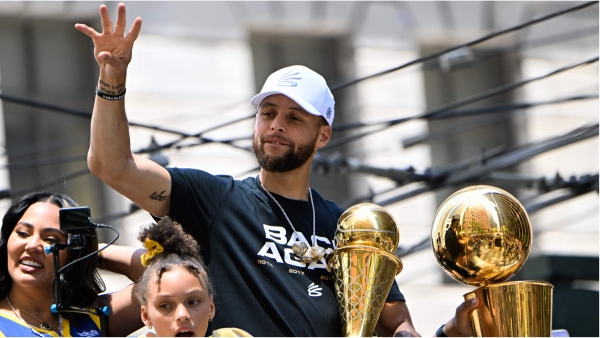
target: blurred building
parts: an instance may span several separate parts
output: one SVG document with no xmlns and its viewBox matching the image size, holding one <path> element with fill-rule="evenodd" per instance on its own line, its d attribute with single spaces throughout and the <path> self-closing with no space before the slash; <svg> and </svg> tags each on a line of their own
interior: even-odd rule
<svg viewBox="0 0 600 338">
<path fill-rule="evenodd" d="M 451 109 L 463 113 L 459 118 L 411 119 L 424 112 L 434 111 L 520 81 L 542 77 L 563 67 L 598 57 L 598 8 L 597 4 L 518 29 L 476 45 L 454 50 L 404 68 L 336 90 L 336 126 L 359 122 L 374 124 L 363 128 L 334 132 L 335 147 L 320 152 L 311 179 L 311 186 L 343 206 L 367 200 L 382 204 L 395 215 L 400 227 L 404 269 L 398 277 L 418 332 L 429 336 L 453 314 L 464 293 L 470 290 L 445 276 L 427 245 L 436 209 L 452 192 L 471 184 L 491 184 L 510 191 L 532 210 L 530 215 L 534 231 L 534 246 L 530 261 L 548 268 L 528 275 L 557 282 L 557 299 L 568 301 L 567 292 L 578 292 L 594 304 L 595 321 L 574 325 L 568 315 L 555 315 L 556 328 L 567 328 L 574 335 L 598 335 L 598 100 L 598 63 L 593 62 Z M 158 162 L 172 166 L 198 168 L 216 174 L 227 174 L 239 178 L 257 174 L 255 157 L 249 150 L 254 110 L 249 101 L 272 71 L 293 64 L 303 64 L 322 74 L 334 89 L 350 80 L 381 72 L 581 3 L 560 1 L 512 2 L 469 1 L 465 2 L 307 2 L 148 2 L 126 2 L 128 24 L 140 15 L 144 22 L 128 72 L 126 107 L 130 121 L 181 133 L 131 126 L 132 149 L 136 151 L 179 140 L 173 148 L 145 152 Z M 78 21 L 99 29 L 98 2 L 0 2 L 0 89 L 2 94 L 91 113 L 98 72 L 91 41 L 72 27 Z M 12 197 L 31 190 L 44 189 L 68 193 L 83 205 L 91 206 L 94 219 L 119 226 L 122 244 L 138 245 L 135 240 L 139 225 L 153 221 L 147 213 L 135 210 L 129 201 L 86 172 L 85 156 L 89 143 L 89 119 L 5 100 L 0 107 L 3 115 L 0 142 L 4 147 L 0 175 L 0 189 Z M 422 174 L 449 173 L 473 178 L 450 185 L 434 186 L 397 176 L 397 172 Z M 483 175 L 467 176 L 501 155 L 505 165 Z M 582 275 L 565 272 L 559 266 L 569 266 L 590 272 Z M 359 132 L 371 132 L 355 141 L 344 143 L 344 139 Z M 524 145 L 538 142 L 537 152 L 525 153 Z M 563 146 L 548 146 L 557 136 L 564 136 Z M 596 189 L 580 186 L 588 174 Z M 586 128 L 592 130 L 576 141 L 567 141 Z M 122 281 L 109 276 L 109 286 L 118 287 Z M 115 17 L 117 2 L 109 2 L 109 12 Z M 2 211 L 10 204 L 10 197 L 0 200 Z M 405 118 L 405 123 L 375 124 Z M 201 133 L 204 139 L 181 136 Z M 596 261 L 596 268 L 589 271 L 589 260 Z"/>
</svg>

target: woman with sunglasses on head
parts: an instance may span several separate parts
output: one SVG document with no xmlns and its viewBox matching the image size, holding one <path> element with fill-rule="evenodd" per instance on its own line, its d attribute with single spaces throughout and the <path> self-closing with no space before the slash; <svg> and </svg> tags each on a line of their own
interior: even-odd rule
<svg viewBox="0 0 600 338">
<path fill-rule="evenodd" d="M 68 235 L 59 227 L 59 209 L 78 206 L 69 196 L 42 192 L 36 192 L 24 196 L 14 202 L 3 217 L 0 241 L 0 336 L 100 336 L 100 317 L 91 314 L 67 312 L 53 313 L 51 306 L 56 303 L 53 287 L 60 287 L 64 302 L 70 306 L 82 308 L 97 308 L 108 306 L 110 310 L 108 325 L 108 336 L 123 336 L 139 328 L 142 324 L 139 319 L 139 305 L 132 296 L 133 284 L 117 292 L 99 296 L 106 288 L 98 273 L 98 256 L 94 255 L 67 268 L 60 283 L 54 280 L 54 262 L 52 253 L 47 254 L 45 248 L 54 244 L 67 244 Z M 96 231 L 92 230 L 84 235 L 86 244 L 79 250 L 59 250 L 59 262 L 60 268 L 99 249 Z M 120 247 L 111 251 L 109 255 L 114 257 L 120 252 L 124 258 L 135 256 L 135 248 Z M 134 281 L 141 271 L 134 268 L 127 275 Z M 108 262 L 119 260 L 115 258 L 105 260 Z"/>
</svg>

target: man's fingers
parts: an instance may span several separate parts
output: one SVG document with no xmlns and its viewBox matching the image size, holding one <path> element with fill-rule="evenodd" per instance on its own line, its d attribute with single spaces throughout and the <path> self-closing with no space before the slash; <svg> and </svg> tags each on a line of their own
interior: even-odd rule
<svg viewBox="0 0 600 338">
<path fill-rule="evenodd" d="M 78 24 L 80 23 L 76 24 L 75 23 L 75 28 L 86 35 L 91 38 L 95 38 L 96 37 L 100 34 L 92 28 L 84 24 Z"/>
<path fill-rule="evenodd" d="M 469 311 L 469 312 L 473 310 L 478 307 L 479 303 L 479 299 L 477 298 L 473 298 L 475 299 L 470 300 L 470 302 L 468 306 L 470 310 Z"/>
<path fill-rule="evenodd" d="M 117 20 L 116 23 L 114 33 L 119 36 L 123 36 L 126 26 L 126 9 L 124 4 L 120 3 L 118 6 Z"/>
<path fill-rule="evenodd" d="M 470 300 L 466 300 L 457 307 L 454 318 L 447 323 L 448 327 L 448 332 L 451 332 L 451 336 L 472 336 L 472 330 L 470 322 L 470 316 L 471 312 L 475 310 L 479 305 L 479 300 L 475 298 Z"/>
<path fill-rule="evenodd" d="M 134 22 L 129 32 L 126 37 L 127 40 L 131 43 L 132 43 L 136 40 L 139 35 L 141 29 L 142 23 L 142 19 L 138 16 L 134 21 Z"/>
<path fill-rule="evenodd" d="M 479 305 L 479 300 L 476 298 L 463 302 L 457 309 L 456 314 L 457 318 L 459 316 L 465 318 L 469 318 L 469 314 Z"/>
<path fill-rule="evenodd" d="M 100 8 L 100 12 L 102 28 L 103 28 L 103 33 L 112 33 L 112 22 L 109 15 L 107 7 L 105 5 L 101 5 Z"/>
</svg>

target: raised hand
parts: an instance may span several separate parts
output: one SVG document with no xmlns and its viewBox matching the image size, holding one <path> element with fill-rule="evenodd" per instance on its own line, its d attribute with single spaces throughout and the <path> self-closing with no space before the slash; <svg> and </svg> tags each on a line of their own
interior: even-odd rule
<svg viewBox="0 0 600 338">
<path fill-rule="evenodd" d="M 101 84 L 99 89 L 118 93 L 124 91 L 124 83 L 127 67 L 132 58 L 132 53 L 133 45 L 139 34 L 141 28 L 142 20 L 139 16 L 136 18 L 128 34 L 124 36 L 126 25 L 126 9 L 124 3 L 119 3 L 118 8 L 117 19 L 113 31 L 113 24 L 111 20 L 106 6 L 102 4 L 99 8 L 100 12 L 102 28 L 102 34 L 84 24 L 76 24 L 75 28 L 90 37 L 94 43 L 94 56 L 100 67 L 101 77 Z M 103 77 L 107 81 L 111 82 L 108 89 L 100 87 L 107 87 L 102 82 Z"/>
</svg>

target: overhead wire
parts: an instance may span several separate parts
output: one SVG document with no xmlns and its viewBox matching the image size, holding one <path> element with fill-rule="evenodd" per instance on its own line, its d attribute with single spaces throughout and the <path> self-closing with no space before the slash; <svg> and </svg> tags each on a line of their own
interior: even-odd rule
<svg viewBox="0 0 600 338">
<path fill-rule="evenodd" d="M 436 110 L 427 112 L 411 117 L 384 122 L 384 124 L 394 125 L 406 119 L 419 118 L 416 116 L 425 116 L 429 118 L 436 118 L 436 113 L 438 118 L 445 117 L 439 113 L 444 111 L 438 109 Z M 554 100 L 557 103 L 567 102 L 573 100 L 585 99 L 592 98 L 592 94 L 587 96 L 578 96 Z M 85 159 L 85 155 L 80 155 L 73 157 L 67 157 L 66 159 L 70 161 L 77 160 L 81 160 Z M 242 176 L 259 169 L 261 167 L 253 167 L 250 169 L 236 176 Z M 61 163 L 61 159 L 49 159 L 48 162 L 39 162 L 43 164 Z M 575 66 L 568 66 L 552 72 L 548 74 L 555 74 L 559 71 L 569 70 Z M 157 150 L 149 147 L 141 150 L 135 153 L 145 153 Z M 24 164 L 13 164 L 13 168 L 26 167 L 31 166 L 31 164 L 22 163 Z M 237 140 L 245 139 L 248 137 L 240 137 L 242 138 L 222 141 L 217 141 L 223 143 L 231 143 Z M 446 117 L 454 117 L 456 116 L 451 110 Z M 206 141 L 193 145 L 198 145 L 213 142 L 210 140 L 204 140 Z M 534 106 L 534 103 L 527 103 L 522 106 Z M 82 172 L 75 176 L 76 177 L 85 174 L 86 172 Z M 550 102 L 543 102 L 537 104 L 550 104 Z M 467 111 L 467 114 L 473 113 L 473 109 L 472 111 Z M 43 185 L 46 187 L 56 183 Z M 242 147 L 238 147 L 247 151 L 248 149 Z M 360 137 L 366 136 L 363 132 Z M 542 78 L 550 75 L 546 74 Z M 407 195 L 407 197 L 411 197 L 413 195 Z M 5 167 L 11 167 L 11 164 Z M 213 127 L 218 129 L 219 126 Z M 486 111 L 484 107 L 482 111 Z M 457 106 L 455 104 L 451 106 Z"/>
<path fill-rule="evenodd" d="M 341 146 L 386 129 L 397 124 L 407 122 L 411 120 L 425 118 L 431 118 L 435 116 L 459 107 L 479 101 L 496 95 L 510 91 L 530 83 L 544 79 L 581 66 L 597 62 L 600 57 L 596 56 L 589 59 L 562 67 L 543 75 L 534 77 L 498 87 L 461 99 L 455 101 L 413 116 L 406 117 L 380 123 L 371 123 L 371 125 L 384 125 L 378 129 L 347 136 L 332 141 L 322 150 L 327 150 Z"/>
<path fill-rule="evenodd" d="M 569 190 L 566 194 L 542 201 L 534 203 L 531 203 L 525 206 L 527 212 L 531 213 L 556 204 L 570 199 L 592 191 L 598 191 L 599 187 L 599 176 L 597 172 L 596 174 L 592 175 L 587 175 L 583 177 L 579 180 L 575 182 L 571 182 L 572 184 L 567 184 L 563 189 Z M 543 193 L 537 197 L 544 195 Z"/>
<path fill-rule="evenodd" d="M 417 188 L 411 191 L 375 202 L 383 206 L 398 202 L 425 192 L 448 186 L 455 186 L 468 183 L 472 183 L 485 177 L 489 180 L 496 172 L 516 165 L 524 161 L 548 151 L 594 137 L 598 135 L 598 123 L 591 125 L 586 125 L 564 134 L 547 139 L 509 148 L 499 147 L 485 151 L 481 156 L 466 159 L 444 166 L 426 169 L 421 173 L 417 173 L 415 169 L 411 167 L 406 169 L 384 168 L 372 167 L 353 160 L 338 158 L 321 170 L 327 174 L 334 173 L 342 167 L 347 167 L 352 171 L 361 172 L 387 178 L 395 181 L 396 186 L 390 190 L 377 193 L 370 192 L 367 196 L 357 197 L 353 200 L 365 201 L 371 201 L 378 196 L 407 184 L 411 183 L 424 182 L 423 186 Z M 316 165 L 321 165 L 328 160 L 320 156 L 315 162 Z M 339 204 L 343 207 L 349 207 L 349 204 Z"/>
<path fill-rule="evenodd" d="M 598 35 L 599 25 L 594 25 L 596 26 L 588 27 L 546 37 L 529 40 L 519 41 L 512 47 L 505 47 L 499 50 L 494 50 L 493 52 L 479 51 L 474 51 L 475 57 L 471 60 L 463 64 L 452 65 L 452 69 L 458 69 L 471 66 L 478 62 L 504 56 L 518 52 L 523 53 L 529 50 L 556 44 L 584 38 L 594 35 Z M 431 71 L 440 69 L 440 64 L 439 60 L 429 60 L 424 62 L 421 68 L 422 71 Z"/>
<path fill-rule="evenodd" d="M 481 164 L 459 170 L 455 170 L 455 165 L 448 168 L 438 168 L 429 172 L 430 177 L 424 186 L 415 189 L 377 202 L 378 204 L 383 206 L 398 202 L 425 192 L 434 190 L 439 187 L 448 186 L 455 186 L 467 183 L 471 180 L 480 178 L 492 172 L 511 167 L 542 153 L 596 136 L 598 136 L 598 123 L 593 125 L 581 127 L 563 135 L 557 136 L 550 139 L 539 142 L 535 142 L 517 147 L 511 151 L 496 155 L 494 157 L 483 159 Z"/>
<path fill-rule="evenodd" d="M 39 108 L 45 110 L 53 111 L 59 113 L 63 113 L 79 117 L 91 119 L 92 113 L 75 109 L 60 106 L 48 103 L 45 103 L 27 99 L 17 97 L 0 93 L 0 98 L 1 100 L 17 104 L 24 105 L 31 107 Z M 128 121 L 129 125 L 159 131 L 180 135 L 186 135 L 184 133 L 166 128 L 144 124 Z"/>
<path fill-rule="evenodd" d="M 588 99 L 592 96 L 584 97 L 586 96 L 580 96 L 576 97 L 572 97 L 565 100 L 554 100 L 554 102 L 529 103 L 515 104 L 501 105 L 494 107 L 487 107 L 483 108 L 459 111 L 452 111 L 452 109 L 467 103 L 458 102 L 458 105 L 450 105 L 451 108 L 443 107 L 437 109 L 426 113 L 434 113 L 427 118 L 436 118 L 435 113 L 440 113 L 446 111 L 447 115 L 445 116 L 441 114 L 436 117 L 439 118 L 445 118 L 453 116 L 462 116 L 478 114 L 494 111 L 505 111 L 528 108 L 537 105 L 560 103 L 575 100 Z M 186 134 L 175 131 L 165 130 L 179 135 L 183 137 L 200 137 L 205 131 L 194 134 Z M 563 14 L 568 12 L 586 7 L 597 2 L 591 2 L 560 12 Z M 357 83 L 366 79 L 389 73 L 393 70 L 388 70 L 388 71 L 362 78 L 356 79 L 354 83 Z M 201 139 L 200 144 L 215 142 L 232 143 L 237 140 L 234 140 L 216 141 L 208 139 Z M 431 55 L 428 57 L 432 58 L 462 47 L 460 46 L 440 52 Z M 69 179 L 90 172 L 86 169 L 81 171 L 68 175 Z M 419 243 L 411 249 L 407 250 L 404 254 L 408 254 L 415 251 L 415 249 L 423 245 L 428 239 Z M 172 143 L 160 146 L 160 149 L 170 148 L 178 142 L 170 142 Z M 158 127 L 144 125 L 136 125 L 150 129 L 159 130 Z M 337 90 L 345 87 L 350 84 L 346 84 L 332 88 L 332 90 Z M 128 215 L 129 213 L 125 212 L 113 217 L 119 218 Z M 515 83 L 504 87 L 509 89 L 506 90 L 514 89 Z M 533 20 L 528 24 L 532 24 L 536 22 L 540 22 L 542 18 L 537 20 Z M 155 150 L 157 149 L 143 149 L 139 151 L 141 152 Z M 398 67 L 394 70 L 397 70 L 407 66 L 406 63 L 405 65 Z M 598 60 L 597 56 L 593 61 L 588 60 L 588 62 L 594 62 Z M 249 118 L 254 116 L 254 113 L 250 116 L 239 120 L 241 120 Z M 506 30 L 497 34 L 504 33 L 513 30 Z M 463 45 L 464 46 L 475 44 L 475 42 Z M 227 125 L 233 122 L 223 123 L 223 126 Z M 476 100 L 480 100 L 479 96 L 475 96 Z M 554 16 L 555 15 L 544 17 L 546 19 Z M 522 85 L 528 82 L 516 85 Z M 497 92 L 491 95 L 499 94 Z M 133 127 L 137 124 L 131 124 Z M 255 170 L 259 168 L 254 168 L 251 170 Z M 594 98 L 598 98 L 596 94 Z M 64 179 L 68 179 L 66 175 Z M 394 122 L 398 123 L 396 119 Z M 161 129 L 160 131 L 166 131 Z M 237 139 L 240 140 L 243 138 Z"/>
<path fill-rule="evenodd" d="M 191 134 L 167 128 L 146 124 L 128 121 L 129 126 L 138 127 L 178 135 L 180 138 L 159 147 L 161 149 L 170 148 L 184 139 L 189 138 L 197 138 L 207 132 L 249 119 L 255 116 L 255 112 L 251 115 L 247 115 L 240 118 L 217 125 L 197 133 Z M 13 103 L 42 109 L 84 118 L 91 118 L 92 114 L 84 111 L 63 107 L 56 105 L 12 96 L 0 93 L 0 99 Z M 204 138 L 204 143 L 215 142 L 220 142 L 220 141 Z M 141 152 L 145 152 L 142 148 Z"/>
<path fill-rule="evenodd" d="M 381 122 L 369 123 L 356 122 L 337 125 L 332 128 L 336 131 L 348 130 L 356 128 L 369 127 L 380 125 L 392 126 L 409 120 L 422 118 L 435 119 L 474 115 L 487 113 L 511 111 L 520 109 L 524 109 L 543 105 L 556 104 L 580 100 L 595 99 L 599 98 L 597 94 L 591 94 L 587 95 L 579 95 L 553 100 L 529 103 L 512 103 L 496 105 L 458 111 L 433 110 L 410 117 Z M 158 146 L 152 147 L 146 147 L 133 152 L 137 154 L 142 154 L 174 147 L 178 149 L 196 146 L 211 143 L 219 143 L 231 145 L 244 150 L 249 151 L 248 147 L 239 147 L 232 144 L 237 141 L 248 140 L 252 136 L 245 136 L 224 140 L 215 140 L 201 137 L 201 134 L 229 125 L 229 121 L 207 129 L 196 134 L 189 134 L 185 137 L 189 137 L 200 138 L 198 143 L 176 146 L 184 137 Z M 85 159 L 83 154 L 55 159 L 37 160 L 21 163 L 8 164 L 2 168 L 24 168 L 34 166 L 36 162 L 40 165 L 57 164 Z M 538 80 L 565 70 L 566 69 L 558 70 L 536 79 L 526 80 L 526 83 Z M 359 138 L 377 131 L 370 131 L 365 134 L 361 134 Z M 242 118 L 236 121 L 244 120 L 254 116 L 253 115 Z M 415 141 L 410 139 L 407 145 L 412 145 Z M 357 137 L 349 137 L 349 140 L 354 141 Z M 332 147 L 336 147 L 335 142 Z"/>
<path fill-rule="evenodd" d="M 561 187 L 561 189 L 569 189 L 568 193 L 546 201 L 526 204 L 525 208 L 528 213 L 532 214 L 545 208 L 595 190 L 598 191 L 598 174 L 593 175 L 584 175 L 579 181 L 571 182 L 571 186 L 567 187 Z M 370 202 L 377 196 L 397 189 L 399 187 L 392 187 L 376 193 L 371 191 L 369 196 L 357 197 L 341 202 L 339 206 L 349 206 L 365 202 Z M 429 246 L 424 245 L 429 238 L 427 238 L 417 244 L 407 249 L 400 247 L 396 250 L 396 255 L 402 257 L 414 252 L 427 248 Z M 140 209 L 137 205 L 133 204 L 129 211 L 121 212 L 113 214 L 102 216 L 102 222 L 106 222 L 126 217 Z M 412 197 L 419 194 L 430 190 L 417 189 L 412 192 Z M 9 196 L 1 197 L 0 194 L 0 200 Z M 378 204 L 382 204 L 380 201 Z"/>
<path fill-rule="evenodd" d="M 513 105 L 512 109 L 511 109 L 508 107 L 505 108 L 508 110 L 520 109 L 525 108 L 525 103 L 521 108 L 515 106 L 517 105 Z M 420 242 L 417 246 L 428 242 L 428 238 L 421 243 Z M 195 134 L 194 136 L 198 137 L 202 134 L 201 133 L 199 134 Z M 198 144 L 210 143 L 210 141 L 208 142 L 202 142 Z M 333 88 L 333 90 L 336 90 L 341 88 Z M 472 110 L 472 112 L 476 111 L 477 110 Z M 441 117 L 445 117 L 443 116 L 438 116 Z M 430 117 L 433 118 L 437 118 L 435 117 Z M 410 253 L 410 250 L 407 252 Z M 377 76 L 379 75 L 375 75 L 373 76 Z M 175 144 L 174 142 L 171 146 L 174 144 Z M 443 54 L 444 52 L 440 53 Z M 449 51 L 451 50 L 446 50 Z M 383 75 L 382 73 L 381 75 Z"/>
<path fill-rule="evenodd" d="M 566 103 L 585 100 L 598 99 L 599 94 L 591 94 L 589 95 L 580 95 L 544 101 L 528 103 L 513 103 L 483 107 L 479 108 L 460 110 L 453 110 L 437 116 L 432 117 L 431 119 L 453 118 L 492 113 L 502 113 L 521 110 L 541 106 Z M 505 116 L 501 115 L 496 117 L 492 117 L 482 120 L 465 122 L 461 121 L 446 125 L 444 129 L 406 138 L 401 141 L 402 145 L 405 149 L 425 141 L 444 138 L 477 128 L 514 118 L 514 115 Z"/>
<path fill-rule="evenodd" d="M 413 60 L 409 62 L 377 73 L 351 80 L 339 85 L 332 85 L 330 90 L 335 91 L 371 78 L 390 73 L 405 68 L 410 65 L 421 63 L 428 60 L 434 59 L 442 55 L 461 48 L 473 46 L 502 35 L 519 30 L 524 28 L 565 14 L 585 8 L 598 3 L 598 1 L 591 1 L 585 3 L 551 13 L 530 21 L 488 34 L 475 40 L 424 56 Z M 30 106 L 58 112 L 67 113 L 76 116 L 91 118 L 91 113 L 74 109 L 62 107 L 47 103 L 43 103 L 16 97 L 0 93 L 0 98 L 6 101 Z M 129 122 L 133 126 L 141 127 L 149 129 L 191 137 L 206 132 L 207 130 L 202 132 L 193 134 L 183 133 L 183 132 L 145 124 Z M 228 122 L 219 126 L 221 127 L 253 117 L 254 114 Z M 209 129 L 212 130 L 218 128 L 216 127 Z"/>
<path fill-rule="evenodd" d="M 473 46 L 502 35 L 519 30 L 532 25 L 575 11 L 577 11 L 598 3 L 598 1 L 591 1 L 565 9 L 557 11 L 512 27 L 506 29 L 493 32 L 475 40 L 440 51 L 411 61 L 402 65 L 367 76 L 361 77 L 336 85 L 331 85 L 331 90 L 335 91 L 371 78 L 390 73 L 407 67 L 416 64 L 433 59 L 447 53 L 461 48 Z M 132 122 L 129 122 L 130 125 L 179 135 L 180 139 L 160 145 L 154 150 L 171 148 L 184 139 L 190 137 L 194 137 L 199 138 L 203 134 L 209 131 L 248 119 L 254 117 L 254 112 L 252 115 L 246 116 L 197 133 L 191 134 L 156 126 Z M 0 98 L 6 101 L 73 115 L 87 118 L 91 117 L 91 113 L 73 109 L 61 107 L 51 104 L 37 102 L 30 100 L 15 97 L 0 93 Z M 203 139 L 199 144 L 218 142 L 210 139 Z M 225 141 L 221 143 L 230 144 L 233 143 Z M 146 152 L 143 148 L 140 152 Z M 243 147 L 238 148 L 245 149 Z"/>
<path fill-rule="evenodd" d="M 473 46 L 498 36 L 509 33 L 552 18 L 585 8 L 598 3 L 597 1 L 593 1 L 586 3 L 552 13 L 516 26 L 489 34 L 485 36 L 467 43 L 443 50 L 390 69 L 374 74 L 349 81 L 338 85 L 332 86 L 332 91 L 338 90 L 365 80 L 386 74 L 402 69 L 414 64 L 432 59 L 452 51 L 460 48 Z M 67 112 L 74 115 L 90 118 L 91 114 L 77 110 L 67 109 L 53 105 L 47 104 L 37 104 L 30 101 L 12 97 L 4 94 L 0 94 L 0 99 L 22 104 L 29 104 L 43 109 Z M 177 131 L 144 124 L 130 123 L 130 125 L 176 134 L 182 138 L 191 137 L 198 137 L 209 130 L 194 134 L 188 134 Z M 466 104 L 464 100 L 460 101 L 453 104 L 441 107 L 428 113 L 439 113 Z M 218 141 L 207 139 L 201 139 L 200 144 L 215 142 L 220 142 L 228 144 L 232 144 L 232 140 Z M 254 116 L 254 112 L 252 115 L 238 120 L 225 123 L 217 127 L 211 128 L 211 130 L 243 120 Z M 507 90 L 514 89 L 515 87 L 523 84 L 518 83 L 509 85 L 498 89 Z M 171 142 L 160 147 L 160 149 L 169 148 L 178 142 Z M 149 149 L 143 149 L 138 152 L 143 152 L 150 151 Z M 481 95 L 476 95 L 475 98 L 480 99 Z M 597 61 L 597 56 L 592 62 Z M 495 95 L 500 92 L 496 92 L 491 95 Z"/>
<path fill-rule="evenodd" d="M 598 3 L 598 1 L 591 1 L 565 9 L 557 11 L 512 27 L 502 30 L 496 31 L 479 38 L 466 43 L 454 46 L 413 60 L 398 66 L 366 76 L 360 77 L 330 86 L 332 91 L 337 91 L 366 80 L 388 74 L 419 63 L 436 58 L 443 55 L 462 48 L 474 46 L 481 43 L 505 34 L 520 30 L 524 28 L 568 13 L 580 10 Z"/>
<path fill-rule="evenodd" d="M 593 98 L 597 99 L 598 95 L 585 95 L 575 96 L 563 99 L 533 103 L 523 103 L 500 105 L 476 109 L 457 111 L 450 111 L 446 114 L 428 117 L 431 118 L 444 118 L 460 116 L 465 116 L 492 112 L 507 111 L 512 111 L 520 109 L 524 109 L 540 105 L 555 104 L 578 100 L 592 99 Z M 417 251 L 424 247 L 429 247 L 429 238 L 426 238 L 414 246 L 406 250 L 401 254 L 404 256 Z M 334 86 L 331 90 L 338 90 L 350 84 L 347 83 L 340 86 Z M 453 48 L 441 52 L 437 55 L 431 56 L 433 58 L 457 48 Z M 530 209 L 530 212 L 535 212 L 544 206 L 542 206 L 537 209 Z M 595 3 L 593 2 L 582 5 L 582 8 Z M 362 79 L 358 79 L 353 83 L 357 83 L 368 78 L 363 78 Z M 369 78 L 385 74 L 385 73 L 371 75 Z M 532 20 L 532 22 L 539 22 L 543 18 L 536 20 Z M 555 203 L 565 199 L 556 199 Z M 597 189 L 597 174 L 596 176 L 596 191 Z M 522 48 L 522 46 L 518 46 L 515 48 Z M 251 171 L 258 169 L 254 167 Z M 593 61 L 597 61 L 597 58 Z"/>
<path fill-rule="evenodd" d="M 571 191 L 567 194 L 542 202 L 535 204 L 530 204 L 526 206 L 526 210 L 530 213 L 534 213 L 544 208 L 569 199 L 590 191 L 594 190 L 598 191 L 598 174 L 592 176 L 588 175 L 581 179 L 587 181 L 584 183 L 586 189 L 579 188 Z M 431 240 L 428 235 L 426 238 L 414 245 L 407 248 L 399 247 L 396 251 L 396 255 L 400 257 L 404 257 L 410 254 L 430 247 Z M 569 32 L 561 36 L 568 39 L 583 37 L 579 32 Z M 559 39 L 553 40 L 547 39 L 544 41 L 540 39 L 530 45 L 536 46 L 540 46 L 549 42 L 552 43 Z M 520 107 L 520 105 L 513 105 L 513 107 L 506 107 L 507 110 L 528 108 L 536 105 L 524 105 Z M 589 29 L 581 30 L 582 33 L 588 33 L 597 34 L 597 25 L 595 29 Z M 582 97 L 580 99 L 597 98 L 597 95 L 590 95 L 586 97 Z M 470 113 L 479 114 L 478 109 L 472 109 Z M 517 45 L 511 52 L 519 48 L 522 48 L 522 45 Z M 452 112 L 448 112 L 447 117 L 452 117 Z M 567 100 L 555 100 L 565 102 L 571 100 Z M 546 102 L 540 102 L 539 105 L 543 105 Z M 574 101 L 578 99 L 577 97 L 573 97 Z M 492 107 L 487 107 L 491 110 L 495 109 Z M 560 102 L 548 102 L 551 104 Z M 467 111 L 465 115 L 469 115 L 469 112 Z M 487 109 L 484 107 L 481 112 Z M 461 116 L 460 111 L 457 115 Z M 439 116 L 443 118 L 447 116 Z"/>
<path fill-rule="evenodd" d="M 439 119 L 459 117 L 474 115 L 478 115 L 490 113 L 496 113 L 530 108 L 540 106 L 565 103 L 567 102 L 585 100 L 596 99 L 600 96 L 597 94 L 582 94 L 580 95 L 576 95 L 550 100 L 535 102 L 509 103 L 472 108 L 471 109 L 453 110 L 446 111 L 433 115 L 428 115 L 428 112 L 418 114 L 409 118 L 416 119 L 424 118 L 429 119 Z M 354 122 L 339 124 L 331 128 L 335 131 L 344 131 L 366 127 L 373 127 L 379 125 L 386 125 L 396 123 L 401 119 L 394 119 L 390 120 L 367 123 L 363 122 Z"/>
<path fill-rule="evenodd" d="M 436 113 L 443 112 L 439 115 L 430 115 L 415 117 L 420 118 L 435 119 L 487 113 L 509 111 L 528 108 L 542 105 L 557 104 L 577 100 L 598 99 L 598 94 L 592 94 L 588 95 L 580 95 L 554 100 L 532 103 L 514 103 L 470 109 L 459 111 L 452 111 L 444 112 L 445 110 L 429 112 Z M 200 137 L 204 133 L 227 125 L 230 123 L 225 123 L 191 136 L 198 137 L 200 142 L 186 145 L 176 146 L 177 149 L 210 143 L 217 142 L 234 146 L 233 142 L 247 140 L 251 139 L 251 135 L 224 140 L 213 140 Z M 350 123 L 333 126 L 334 131 L 345 130 L 367 126 L 372 126 L 373 124 L 368 124 L 360 123 Z M 571 68 L 567 67 L 564 69 L 560 69 L 555 72 L 542 77 L 524 81 L 515 85 L 518 86 L 544 78 Z M 171 142 L 150 150 L 170 148 L 178 142 Z M 147 149 L 142 149 L 135 153 L 142 153 L 147 152 Z M 387 121 L 394 124 L 398 123 L 398 120 Z M 247 147 L 239 147 L 237 148 L 250 151 Z M 253 115 L 240 119 L 241 120 L 250 118 L 255 116 Z M 572 67 L 578 67 L 581 64 L 577 64 Z M 460 102 L 454 104 L 463 105 Z M 490 95 L 495 95 L 499 93 L 493 93 Z"/>
<path fill-rule="evenodd" d="M 599 175 L 597 173 L 593 175 L 585 175 L 578 181 L 573 183 L 570 188 L 562 188 L 568 190 L 568 192 L 559 196 L 541 202 L 526 204 L 523 206 L 528 214 L 532 214 L 543 209 L 568 200 L 588 193 L 594 191 L 598 191 L 599 187 Z M 394 252 L 398 257 L 402 258 L 419 251 L 427 249 L 431 247 L 431 237 L 427 236 L 417 243 L 407 248 L 400 247 Z M 541 232 L 534 229 L 534 233 L 537 234 Z"/>
<path fill-rule="evenodd" d="M 502 104 L 469 109 L 447 111 L 443 113 L 429 117 L 429 119 L 440 119 L 460 117 L 490 113 L 512 111 L 541 106 L 559 104 L 575 101 L 598 99 L 599 95 L 597 93 L 593 94 L 584 94 L 543 101 L 535 102 L 511 103 Z"/>
</svg>

